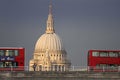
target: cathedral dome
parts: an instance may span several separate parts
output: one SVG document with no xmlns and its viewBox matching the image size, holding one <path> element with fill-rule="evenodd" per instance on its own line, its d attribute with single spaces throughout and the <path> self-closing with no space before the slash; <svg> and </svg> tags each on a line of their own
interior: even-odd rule
<svg viewBox="0 0 120 80">
<path fill-rule="evenodd" d="M 49 9 L 49 13 L 48 18 L 46 24 L 47 24 L 46 27 L 46 31 L 45 32 L 38 40 L 35 47 L 35 52 L 39 52 L 38 53 L 42 51 L 46 51 L 48 49 L 50 51 L 58 51 L 63 50 L 63 49 L 62 43 L 59 37 L 55 32 L 54 27 L 54 22 L 52 14 L 52 7 L 50 4 Z"/>
<path fill-rule="evenodd" d="M 42 35 L 38 40 L 35 47 L 35 52 L 44 51 L 47 49 L 51 51 L 56 51 L 63 50 L 63 47 L 62 42 L 58 35 L 54 33 L 52 34 L 48 34 L 46 33 Z"/>
<path fill-rule="evenodd" d="M 50 5 L 49 8 L 49 13 L 48 18 L 46 24 L 46 30 L 44 34 L 38 39 L 35 46 L 35 50 L 33 55 L 33 59 L 31 60 L 30 61 L 30 71 L 36 70 L 37 71 L 67 71 L 69 68 L 70 67 L 70 63 L 68 59 L 67 58 L 67 53 L 63 47 L 63 45 L 61 40 L 57 34 L 55 33 L 54 26 L 54 22 L 52 14 L 52 5 Z M 33 67 L 36 63 L 36 69 L 34 68 L 33 70 Z"/>
</svg>

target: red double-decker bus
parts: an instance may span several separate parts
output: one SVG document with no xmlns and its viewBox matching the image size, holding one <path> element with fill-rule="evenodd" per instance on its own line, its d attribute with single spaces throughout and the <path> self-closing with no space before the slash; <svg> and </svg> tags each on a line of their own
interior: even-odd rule
<svg viewBox="0 0 120 80">
<path fill-rule="evenodd" d="M 24 61 L 25 63 L 24 59 L 25 60 L 24 56 L 25 58 L 24 53 L 24 48 L 20 47 L 0 47 L 0 71 L 23 71 L 24 69 Z"/>
<path fill-rule="evenodd" d="M 89 50 L 88 53 L 88 62 L 89 70 L 94 71 L 116 71 L 120 70 L 120 50 Z"/>
</svg>

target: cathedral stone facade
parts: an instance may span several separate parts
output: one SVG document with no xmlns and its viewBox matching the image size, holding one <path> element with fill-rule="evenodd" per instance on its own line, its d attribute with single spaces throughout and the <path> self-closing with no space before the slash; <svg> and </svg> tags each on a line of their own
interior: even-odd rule
<svg viewBox="0 0 120 80">
<path fill-rule="evenodd" d="M 35 48 L 35 50 L 33 54 L 33 59 L 30 60 L 29 65 L 29 71 L 68 71 L 71 64 L 69 60 L 67 58 L 67 53 L 63 47 L 62 41 L 61 40 L 57 34 L 55 33 L 54 26 L 54 22 L 52 12 L 52 5 L 50 5 L 49 8 L 49 13 L 48 18 L 46 24 L 47 24 L 46 26 L 46 30 L 44 34 L 40 37 L 36 43 Z"/>
</svg>

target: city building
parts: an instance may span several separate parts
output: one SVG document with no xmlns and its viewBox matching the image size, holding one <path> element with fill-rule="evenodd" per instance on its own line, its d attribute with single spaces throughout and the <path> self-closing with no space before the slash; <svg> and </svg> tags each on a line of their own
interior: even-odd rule
<svg viewBox="0 0 120 80">
<path fill-rule="evenodd" d="M 44 34 L 40 37 L 36 43 L 35 48 L 33 55 L 33 59 L 30 60 L 29 65 L 29 71 L 68 71 L 71 64 L 71 63 L 67 58 L 67 53 L 64 48 L 61 40 L 57 34 L 55 32 L 54 26 L 54 22 L 52 12 L 52 5 L 50 5 L 49 8 L 49 13 L 48 18 L 46 24 L 46 30 Z"/>
</svg>

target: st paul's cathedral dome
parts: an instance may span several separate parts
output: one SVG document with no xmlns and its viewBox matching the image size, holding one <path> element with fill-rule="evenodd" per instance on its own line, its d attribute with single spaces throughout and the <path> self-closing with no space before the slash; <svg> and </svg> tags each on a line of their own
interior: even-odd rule
<svg viewBox="0 0 120 80">
<path fill-rule="evenodd" d="M 63 47 L 62 41 L 61 40 L 57 34 L 55 33 L 54 26 L 54 22 L 52 14 L 52 5 L 50 5 L 49 8 L 49 13 L 48 18 L 46 24 L 47 24 L 46 26 L 46 30 L 44 34 L 42 35 L 41 36 L 37 41 L 35 46 L 35 50 L 33 54 L 33 59 L 30 60 L 29 65 L 29 70 L 32 71 L 66 71 L 68 70 L 70 66 L 70 62 L 67 58 L 67 53 Z"/>
</svg>

